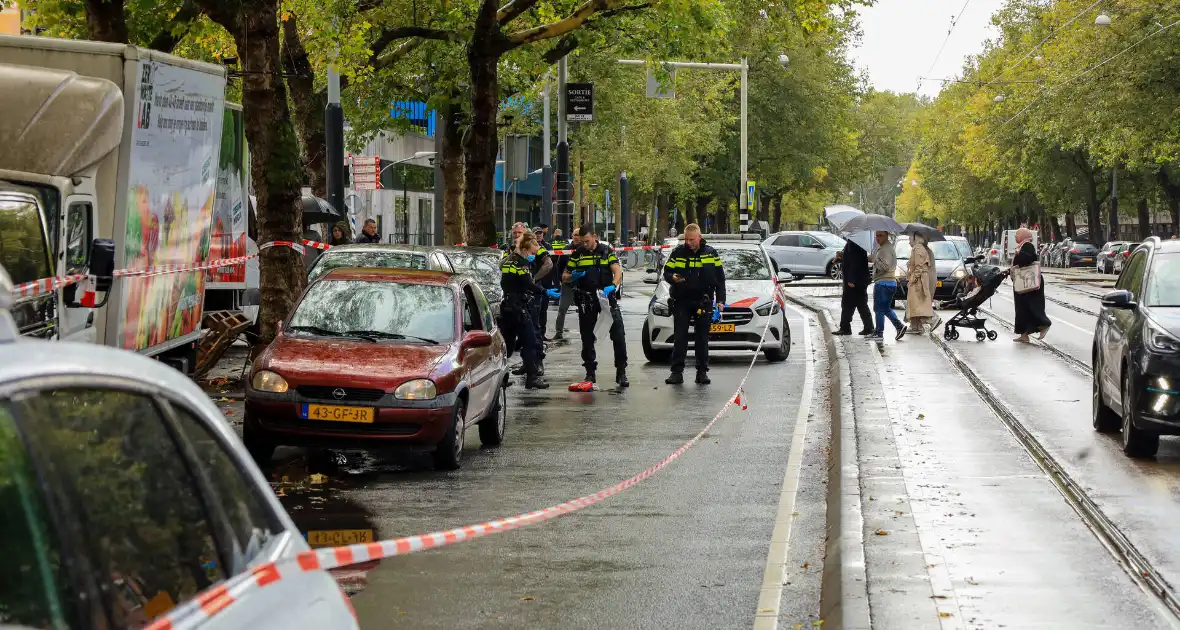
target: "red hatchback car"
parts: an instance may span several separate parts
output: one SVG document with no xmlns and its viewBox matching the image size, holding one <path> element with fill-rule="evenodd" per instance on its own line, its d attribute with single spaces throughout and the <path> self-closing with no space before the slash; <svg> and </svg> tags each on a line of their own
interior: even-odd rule
<svg viewBox="0 0 1180 630">
<path fill-rule="evenodd" d="M 476 423 L 482 444 L 497 445 L 503 441 L 506 417 L 506 389 L 509 378 L 504 341 L 492 317 L 487 300 L 475 282 L 468 277 L 441 272 L 392 269 L 336 269 L 311 283 L 269 347 L 252 363 L 246 397 L 243 441 L 260 465 L 268 462 L 278 444 L 330 448 L 372 448 L 401 447 L 432 452 L 436 468 L 453 469 L 460 467 L 466 429 Z"/>
</svg>

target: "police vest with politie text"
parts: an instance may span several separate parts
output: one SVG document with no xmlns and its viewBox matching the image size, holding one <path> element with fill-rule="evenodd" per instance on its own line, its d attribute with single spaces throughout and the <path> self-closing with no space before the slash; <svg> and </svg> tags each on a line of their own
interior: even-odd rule
<svg viewBox="0 0 1180 630">
<path fill-rule="evenodd" d="M 502 257 L 500 266 L 501 274 L 501 287 L 504 292 L 504 307 L 508 309 L 523 309 L 528 307 L 532 302 L 534 295 L 542 293 L 545 289 L 534 282 L 533 277 L 532 263 L 515 252 L 510 252 Z"/>
<path fill-rule="evenodd" d="M 721 259 L 715 249 L 710 246 L 702 239 L 698 248 L 695 252 L 685 244 L 679 245 L 672 251 L 664 265 L 664 278 L 670 285 L 669 294 L 672 299 L 698 303 L 711 302 L 726 303 L 725 275 Z M 674 283 L 672 275 L 679 275 L 684 281 Z"/>
</svg>

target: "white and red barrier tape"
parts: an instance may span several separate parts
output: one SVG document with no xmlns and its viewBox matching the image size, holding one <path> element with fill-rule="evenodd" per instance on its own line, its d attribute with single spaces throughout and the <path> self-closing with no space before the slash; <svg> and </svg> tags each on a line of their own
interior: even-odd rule
<svg viewBox="0 0 1180 630">
<path fill-rule="evenodd" d="M 732 406 L 748 409 L 744 386 L 755 364 L 772 321 L 769 317 L 753 359 L 734 392 L 717 413 L 698 433 L 664 459 L 632 477 L 597 492 L 550 507 L 510 517 L 452 529 L 370 543 L 319 549 L 300 553 L 295 558 L 275 563 L 265 563 L 209 589 L 147 626 L 144 630 L 181 630 L 196 627 L 231 606 L 241 597 L 254 589 L 263 588 L 281 580 L 285 574 L 334 569 L 362 562 L 379 560 L 467 541 L 547 521 L 599 503 L 636 485 L 662 470 L 698 443 Z"/>
<path fill-rule="evenodd" d="M 178 265 L 166 265 L 142 269 L 121 269 L 113 272 L 112 277 L 144 277 L 167 274 L 199 271 L 244 264 L 258 255 L 247 255 L 238 257 L 214 260 L 209 262 Z M 73 274 L 36 280 L 16 285 L 13 291 L 14 297 L 28 297 L 44 293 L 48 293 L 84 280 L 89 276 L 86 274 Z M 260 251 L 275 247 L 289 247 L 303 254 L 306 246 L 325 251 L 332 247 L 326 243 L 303 239 L 301 243 L 290 241 L 274 241 L 259 245 Z M 615 251 L 652 250 L 670 248 L 671 246 L 640 246 L 615 248 Z M 571 255 L 576 250 L 556 250 L 551 253 L 555 255 Z"/>
</svg>

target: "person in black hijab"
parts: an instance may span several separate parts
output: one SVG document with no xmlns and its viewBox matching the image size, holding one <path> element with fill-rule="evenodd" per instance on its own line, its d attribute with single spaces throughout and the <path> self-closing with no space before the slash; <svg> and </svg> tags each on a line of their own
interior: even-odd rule
<svg viewBox="0 0 1180 630">
<path fill-rule="evenodd" d="M 858 313 L 863 323 L 862 336 L 873 335 L 875 331 L 871 313 L 867 303 L 867 288 L 871 280 L 868 261 L 868 252 L 852 241 L 848 240 L 842 254 L 843 289 L 841 303 L 841 315 L 839 329 L 832 334 L 844 336 L 852 334 L 851 325 L 854 310 Z"/>
</svg>

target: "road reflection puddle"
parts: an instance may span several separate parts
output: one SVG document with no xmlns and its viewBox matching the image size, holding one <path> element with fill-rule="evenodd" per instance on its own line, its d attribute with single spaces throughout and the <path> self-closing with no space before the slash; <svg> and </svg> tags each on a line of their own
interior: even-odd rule
<svg viewBox="0 0 1180 630">
<path fill-rule="evenodd" d="M 347 472 L 327 466 L 316 457 L 309 458 L 305 457 L 284 463 L 269 472 L 271 485 L 282 504 L 312 549 L 377 542 L 380 537 L 370 513 L 363 507 L 349 500 L 341 491 L 356 484 Z M 351 597 L 363 591 L 368 583 L 368 574 L 380 564 L 380 559 L 334 569 L 329 571 L 346 594 Z M 334 464 L 333 454 L 327 455 Z"/>
</svg>

